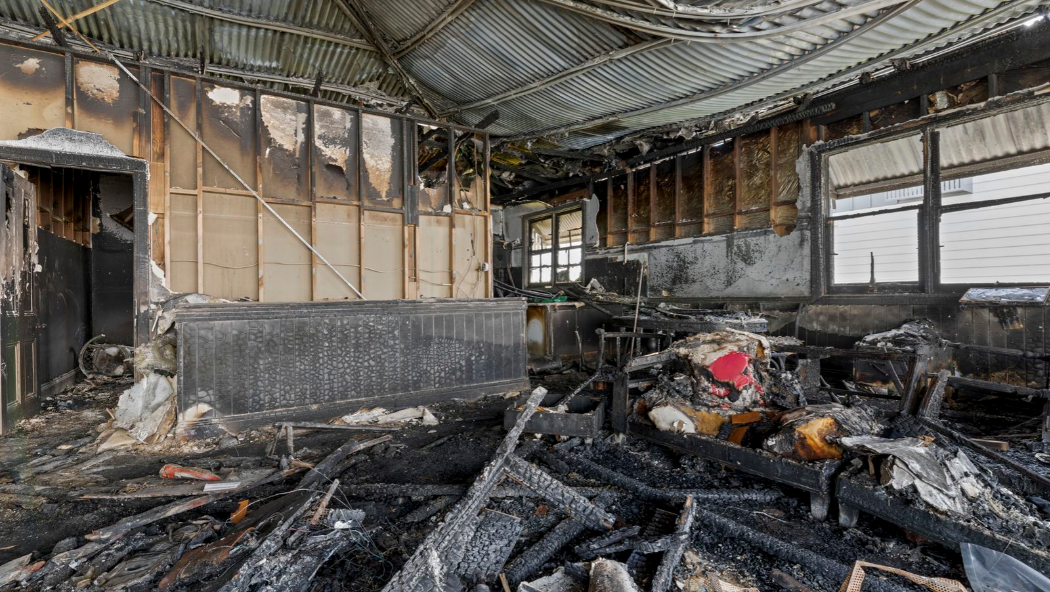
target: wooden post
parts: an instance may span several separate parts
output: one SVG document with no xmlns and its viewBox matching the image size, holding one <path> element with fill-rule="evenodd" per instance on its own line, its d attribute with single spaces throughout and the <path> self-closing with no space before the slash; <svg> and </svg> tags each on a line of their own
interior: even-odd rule
<svg viewBox="0 0 1050 592">
<path fill-rule="evenodd" d="M 255 131 L 256 189 L 259 196 L 265 199 L 261 169 L 263 154 L 262 139 L 261 92 L 257 89 L 254 94 L 254 121 Z M 264 218 L 266 210 L 262 202 L 256 199 L 257 219 L 257 261 L 258 295 L 259 302 L 265 302 L 265 276 L 264 253 Z"/>
<path fill-rule="evenodd" d="M 165 193 L 164 197 L 165 215 L 164 229 L 165 267 L 165 277 L 164 286 L 171 289 L 172 268 L 171 241 L 171 224 L 172 220 L 171 207 L 171 192 L 170 169 L 171 144 L 170 140 L 171 134 L 171 124 L 170 117 L 161 109 L 164 133 L 163 158 L 165 179 L 164 183 Z M 170 73 L 166 71 L 163 75 L 163 99 L 165 106 L 171 107 L 171 94 Z"/>
<path fill-rule="evenodd" d="M 734 230 L 740 228 L 743 220 L 741 215 L 743 194 L 743 173 L 741 165 L 742 135 L 733 139 L 733 162 L 735 177 L 735 189 L 733 225 Z"/>
<path fill-rule="evenodd" d="M 770 130 L 770 153 L 771 157 L 770 164 L 771 168 L 770 175 L 770 205 L 769 216 L 770 226 L 774 226 L 777 224 L 776 205 L 778 198 L 778 182 L 777 173 L 778 151 L 778 128 L 773 126 Z"/>
<path fill-rule="evenodd" d="M 307 101 L 306 134 L 306 140 L 307 145 L 306 156 L 308 174 L 306 178 L 307 184 L 307 196 L 309 200 L 311 213 L 310 218 L 311 243 L 316 249 L 320 250 L 317 233 L 317 208 L 316 197 L 314 189 L 315 185 L 314 154 L 315 143 L 314 120 L 314 101 Z M 311 301 L 318 301 L 318 258 L 311 250 L 310 254 L 311 262 Z"/>
<path fill-rule="evenodd" d="M 674 157 L 675 167 L 675 173 L 674 196 L 675 205 L 674 210 L 674 237 L 681 237 L 681 230 L 679 223 L 683 217 L 682 192 L 682 155 Z"/>
<path fill-rule="evenodd" d="M 634 174 L 630 169 L 626 176 L 627 198 L 627 237 L 625 243 L 631 245 L 632 233 L 635 227 L 633 214 L 634 212 Z"/>
<path fill-rule="evenodd" d="M 710 146 L 705 144 L 702 149 L 702 234 L 709 234 L 712 230 L 710 221 L 711 179 Z"/>
<path fill-rule="evenodd" d="M 656 173 L 657 165 L 655 162 L 649 167 L 650 176 L 649 221 L 649 243 L 657 239 L 656 232 L 656 222 L 657 215 L 656 211 L 657 195 L 657 177 Z"/>
<path fill-rule="evenodd" d="M 197 142 L 195 146 L 196 154 L 196 203 L 197 239 L 197 293 L 207 293 L 204 285 L 203 210 L 203 150 L 201 142 Z M 202 83 L 200 77 L 196 75 L 195 79 L 196 103 L 196 128 L 197 136 L 203 140 L 203 116 Z"/>
</svg>

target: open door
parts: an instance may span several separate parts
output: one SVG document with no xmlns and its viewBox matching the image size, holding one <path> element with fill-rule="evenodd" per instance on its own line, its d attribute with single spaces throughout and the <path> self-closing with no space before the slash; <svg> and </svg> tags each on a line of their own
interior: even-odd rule
<svg viewBox="0 0 1050 592">
<path fill-rule="evenodd" d="M 39 408 L 36 364 L 37 338 L 36 251 L 37 247 L 36 220 L 37 212 L 35 190 L 30 182 L 15 173 L 7 165 L 0 164 L 0 204 L 3 223 L 0 229 L 0 353 L 2 377 L 0 377 L 0 433 L 7 433 L 16 421 L 35 412 Z"/>
</svg>

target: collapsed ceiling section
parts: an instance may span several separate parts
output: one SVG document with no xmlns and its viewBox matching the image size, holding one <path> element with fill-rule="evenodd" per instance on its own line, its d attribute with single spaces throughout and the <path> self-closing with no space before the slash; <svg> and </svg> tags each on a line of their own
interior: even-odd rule
<svg viewBox="0 0 1050 592">
<path fill-rule="evenodd" d="M 263 1 L 167 0 L 59 0 L 51 4 L 60 16 L 78 17 L 73 25 L 87 37 L 155 58 L 183 60 L 211 75 L 241 78 L 267 86 L 405 110 L 427 111 L 431 116 L 473 126 L 485 125 L 494 138 L 506 140 L 493 159 L 502 191 L 544 184 L 589 170 L 611 166 L 627 155 L 645 154 L 655 139 L 690 138 L 738 124 L 792 109 L 811 94 L 897 60 L 930 52 L 1036 10 L 1039 0 L 817 0 L 749 1 L 651 0 L 422 0 L 392 3 L 383 0 Z M 36 34 L 48 24 L 39 0 L 11 0 L 0 7 L 0 16 Z"/>
</svg>

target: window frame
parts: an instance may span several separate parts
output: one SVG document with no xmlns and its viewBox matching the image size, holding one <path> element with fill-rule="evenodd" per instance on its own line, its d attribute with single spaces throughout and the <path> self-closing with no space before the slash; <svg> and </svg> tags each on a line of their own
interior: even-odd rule
<svg viewBox="0 0 1050 592">
<path fill-rule="evenodd" d="M 586 222 L 586 210 L 584 202 L 578 200 L 532 213 L 522 218 L 522 285 L 526 287 L 539 288 L 552 288 L 557 286 L 584 282 L 586 271 L 585 257 L 586 243 L 584 239 Z M 558 220 L 560 216 L 574 211 L 579 211 L 583 220 L 583 226 L 580 230 L 580 260 L 581 276 L 579 282 L 559 282 L 556 277 L 559 269 L 558 256 L 559 247 L 558 240 L 559 233 Z M 552 241 L 549 249 L 541 249 L 536 253 L 551 253 L 551 282 L 530 283 L 529 279 L 531 270 L 531 258 L 533 252 L 530 230 L 532 224 L 547 218 L 551 219 L 551 233 Z"/>
<path fill-rule="evenodd" d="M 961 296 L 970 287 L 1007 287 L 1030 286 L 1032 282 L 962 283 L 941 283 L 940 278 L 941 255 L 940 240 L 940 217 L 946 213 L 988 208 L 1006 204 L 1050 198 L 1050 192 L 967 203 L 943 205 L 941 193 L 940 133 L 942 129 L 1050 102 L 1050 96 L 1016 100 L 1006 105 L 962 113 L 928 116 L 925 124 L 914 126 L 897 126 L 869 133 L 862 137 L 848 137 L 812 146 L 810 154 L 811 193 L 819 224 L 815 225 L 814 248 L 812 263 L 820 271 L 812 274 L 813 294 L 820 296 L 889 296 L 896 295 L 919 296 Z M 924 197 L 921 203 L 891 210 L 918 210 L 917 223 L 919 254 L 919 273 L 917 282 L 877 282 L 873 287 L 868 284 L 834 284 L 834 221 L 839 220 L 866 217 L 886 212 L 880 211 L 831 216 L 832 193 L 829 173 L 830 157 L 860 147 L 902 139 L 921 133 L 923 164 L 921 176 Z M 1050 149 L 1042 151 L 961 167 L 944 176 L 948 180 L 968 176 L 974 176 L 1040 164 L 1050 163 Z"/>
</svg>

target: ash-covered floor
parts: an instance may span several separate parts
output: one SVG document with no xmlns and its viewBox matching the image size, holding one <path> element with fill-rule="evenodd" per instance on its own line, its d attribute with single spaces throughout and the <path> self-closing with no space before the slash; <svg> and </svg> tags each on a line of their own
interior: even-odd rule
<svg viewBox="0 0 1050 592">
<path fill-rule="evenodd" d="M 0 536 L 0 576 L 11 589 L 235 590 L 265 589 L 250 581 L 258 554 L 279 528 L 302 529 L 306 542 L 340 535 L 340 544 L 301 544 L 293 563 L 300 566 L 329 553 L 309 577 L 299 577 L 289 589 L 370 591 L 383 589 L 444 519 L 448 520 L 508 436 L 502 422 L 511 399 L 498 396 L 429 406 L 438 423 L 405 422 L 383 433 L 334 430 L 295 430 L 295 464 L 270 482 L 121 531 L 113 540 L 104 536 L 123 520 L 198 498 L 186 494 L 163 496 L 171 481 L 157 475 L 167 463 L 206 470 L 227 481 L 290 467 L 282 437 L 271 459 L 265 455 L 276 430 L 269 428 L 203 441 L 166 443 L 98 453 L 95 441 L 125 382 L 106 382 L 93 387 L 81 386 L 49 403 L 52 409 L 21 424 L 16 435 L 3 439 Z M 629 532 L 600 555 L 626 565 L 641 589 L 648 589 L 673 537 L 686 494 L 696 496 L 697 514 L 673 572 L 672 589 L 698 591 L 733 586 L 763 590 L 838 590 L 844 571 L 860 560 L 936 577 L 966 580 L 958 553 L 864 513 L 855 527 L 841 527 L 833 520 L 817 521 L 810 514 L 808 494 L 638 439 L 604 431 L 595 439 L 521 435 L 514 453 L 616 517 L 613 533 Z M 583 547 L 606 532 L 580 527 L 555 550 L 536 555 L 537 543 L 572 522 L 566 508 L 503 475 L 482 506 L 514 523 L 516 536 L 503 564 L 509 588 L 553 574 L 567 574 L 554 585 L 549 578 L 526 590 L 587 589 L 581 561 L 597 559 Z M 327 510 L 363 510 L 340 525 L 325 517 L 312 526 L 303 518 L 286 525 L 288 509 L 300 503 L 304 477 L 349 440 L 372 442 L 386 432 L 391 438 L 344 456 L 315 487 L 319 494 L 337 479 Z M 469 575 L 446 581 L 446 588 L 501 589 L 503 580 Z M 584 375 L 569 372 L 536 382 L 556 392 L 568 392 Z M 578 468 L 597 465 L 632 480 L 626 489 Z M 889 575 L 883 589 L 915 589 L 904 579 Z M 523 568 L 523 559 L 540 556 L 543 562 Z M 234 523 L 243 499 L 248 502 L 241 519 Z M 306 515 L 312 514 L 320 500 L 313 498 Z M 666 500 L 638 493 L 652 490 Z"/>
</svg>

